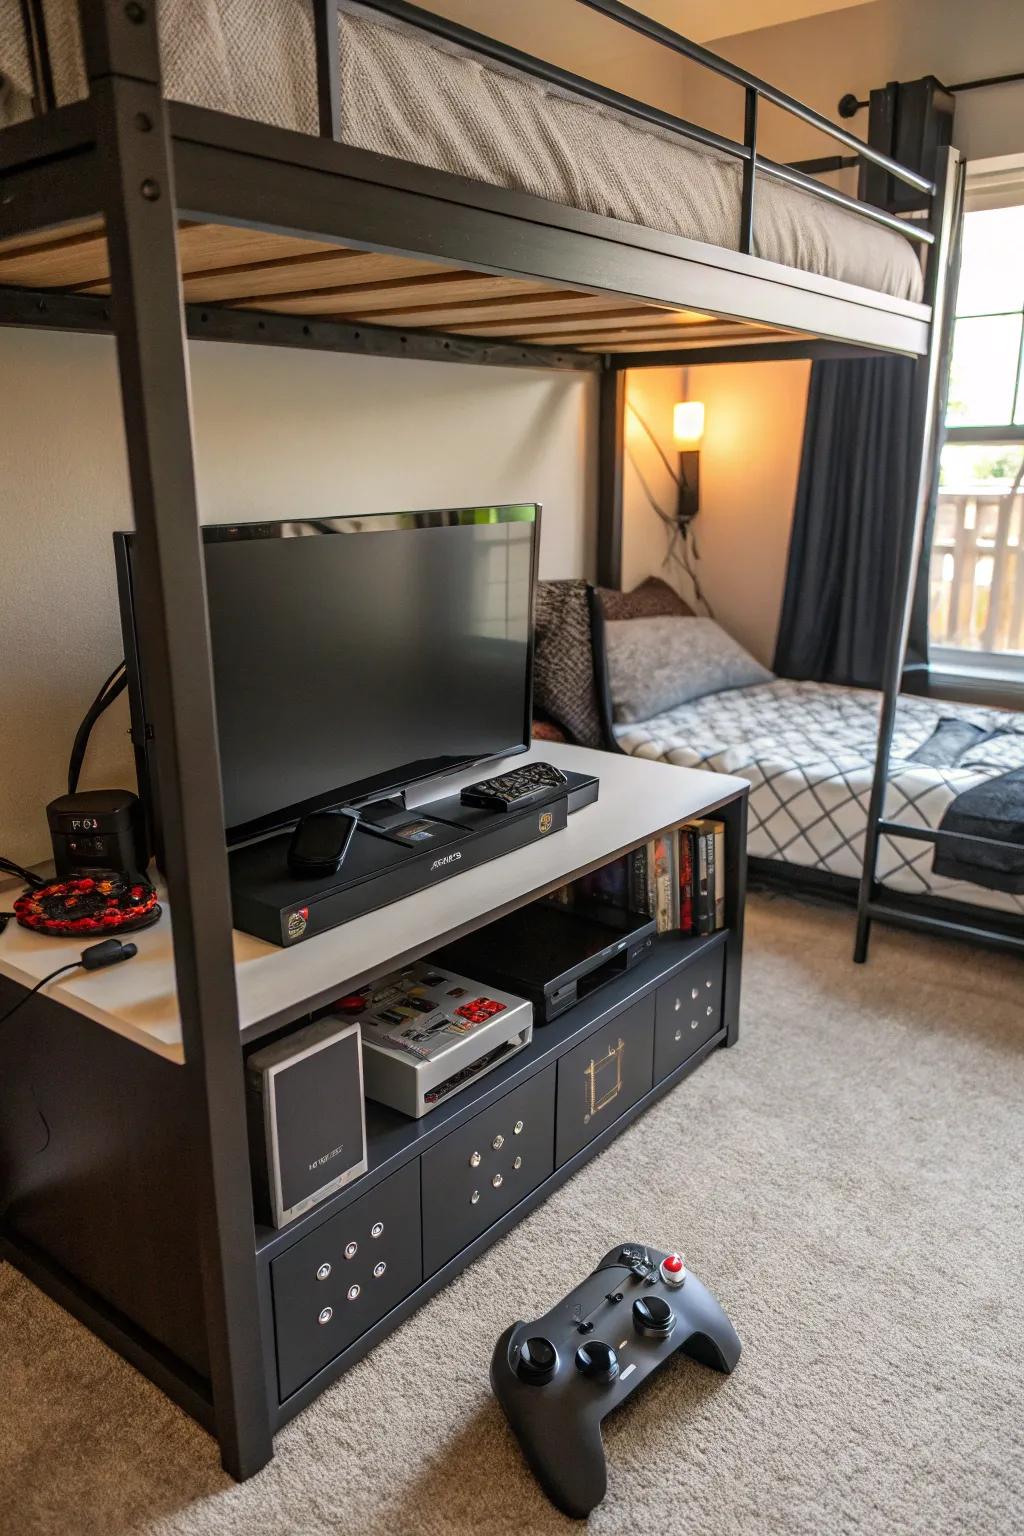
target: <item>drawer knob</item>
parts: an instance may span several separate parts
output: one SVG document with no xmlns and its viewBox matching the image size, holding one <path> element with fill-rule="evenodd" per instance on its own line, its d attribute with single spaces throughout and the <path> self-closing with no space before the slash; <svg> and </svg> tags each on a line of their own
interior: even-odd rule
<svg viewBox="0 0 1024 1536">
<path fill-rule="evenodd" d="M 332 1271 L 332 1265 L 328 1262 L 324 1262 L 316 1269 L 316 1280 L 323 1281 L 329 1277 Z"/>
<path fill-rule="evenodd" d="M 698 998 L 699 994 L 699 990 L 695 985 L 691 990 L 691 997 L 694 1001 Z"/>
<path fill-rule="evenodd" d="M 353 1301 L 357 1299 L 361 1293 L 361 1286 L 357 1283 L 353 1283 L 348 1289 L 347 1294 L 347 1298 L 349 1301 Z"/>
<path fill-rule="evenodd" d="M 374 1278 L 379 1278 L 383 1276 L 386 1270 L 387 1266 L 385 1261 L 379 1261 L 374 1267 L 373 1272 Z"/>
<path fill-rule="evenodd" d="M 520 1135 L 524 1128 L 524 1122 L 520 1120 L 516 1122 L 516 1123 L 513 1129 L 515 1135 Z"/>
<path fill-rule="evenodd" d="M 501 1187 L 504 1181 L 502 1174 L 496 1173 L 492 1178 L 491 1182 L 493 1187 L 496 1189 Z"/>
<path fill-rule="evenodd" d="M 711 979 L 707 979 L 705 982 L 706 989 L 711 989 L 713 984 Z"/>
<path fill-rule="evenodd" d="M 682 1039 L 682 1029 L 676 1029 L 674 1036 L 674 1040 L 677 1042 Z"/>
<path fill-rule="evenodd" d="M 480 1190 L 474 1190 L 470 1197 L 471 1204 L 476 1205 L 480 1199 Z"/>
<path fill-rule="evenodd" d="M 674 1004 L 674 1010 L 679 1011 L 682 1005 L 681 998 L 677 997 Z"/>
<path fill-rule="evenodd" d="M 473 1151 L 469 1159 L 469 1165 L 474 1168 L 480 1166 L 482 1159 L 481 1155 L 479 1151 Z"/>
<path fill-rule="evenodd" d="M 492 1141 L 492 1149 L 499 1150 L 503 1147 L 505 1138 L 500 1132 Z"/>
<path fill-rule="evenodd" d="M 517 1155 L 514 1160 L 513 1167 L 515 1170 L 519 1170 L 521 1168 L 523 1160 L 521 1155 Z"/>
<path fill-rule="evenodd" d="M 384 1229 L 382 1222 L 379 1221 L 374 1223 L 371 1229 L 371 1237 L 375 1239 L 379 1238 L 382 1234 Z"/>
<path fill-rule="evenodd" d="M 327 1306 L 322 1309 L 318 1316 L 318 1322 L 321 1326 L 329 1323 L 333 1316 L 333 1308 Z"/>
<path fill-rule="evenodd" d="M 706 1015 L 710 1017 L 713 1013 L 713 1009 L 711 1005 L 708 1005 L 706 1009 Z"/>
<path fill-rule="evenodd" d="M 356 1241 L 351 1241 L 345 1246 L 344 1255 L 346 1260 L 350 1260 L 355 1257 L 358 1250 L 358 1245 Z"/>
<path fill-rule="evenodd" d="M 696 1030 L 699 1026 L 699 1021 L 696 1019 L 692 1019 L 690 1024 L 691 1030 Z"/>
</svg>

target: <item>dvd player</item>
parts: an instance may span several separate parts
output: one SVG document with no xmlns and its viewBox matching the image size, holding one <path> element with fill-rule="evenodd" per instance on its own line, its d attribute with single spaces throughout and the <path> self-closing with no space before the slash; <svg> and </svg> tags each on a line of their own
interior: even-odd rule
<svg viewBox="0 0 1024 1536">
<path fill-rule="evenodd" d="M 656 919 L 591 901 L 567 906 L 558 902 L 541 901 L 524 907 L 434 952 L 429 960 L 531 1000 L 535 1007 L 535 1025 L 552 1021 L 585 996 L 632 967 L 652 948 L 656 932 Z"/>
</svg>

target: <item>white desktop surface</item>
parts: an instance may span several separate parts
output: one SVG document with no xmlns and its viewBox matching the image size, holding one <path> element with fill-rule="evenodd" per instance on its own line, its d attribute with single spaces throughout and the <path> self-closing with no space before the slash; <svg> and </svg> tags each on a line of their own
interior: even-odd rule
<svg viewBox="0 0 1024 1536">
<path fill-rule="evenodd" d="M 303 999 L 379 974 L 414 951 L 423 953 L 453 933 L 476 925 L 487 913 L 518 902 L 706 810 L 748 787 L 735 777 L 550 742 L 535 742 L 530 752 L 409 791 L 410 808 L 509 767 L 540 760 L 600 778 L 599 801 L 571 815 L 566 830 L 457 875 L 287 949 L 274 946 L 236 930 L 233 934 L 240 1026 L 243 1030 Z M 178 1064 L 184 1059 L 174 973 L 170 917 L 165 905 L 163 917 L 153 928 L 125 936 L 138 945 L 137 957 L 101 971 L 70 971 L 42 990 L 43 994 Z M 0 940 L 0 974 L 28 987 L 80 954 L 84 940 L 44 938 L 10 922 Z"/>
</svg>

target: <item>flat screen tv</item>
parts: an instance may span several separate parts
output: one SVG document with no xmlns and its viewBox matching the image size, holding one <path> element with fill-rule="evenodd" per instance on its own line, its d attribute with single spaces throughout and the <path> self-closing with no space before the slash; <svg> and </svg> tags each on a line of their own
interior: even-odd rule
<svg viewBox="0 0 1024 1536">
<path fill-rule="evenodd" d="M 532 617 L 541 508 L 519 505 L 209 526 L 202 528 L 226 831 L 229 845 L 287 826 L 309 811 L 378 798 L 429 778 L 528 748 L 532 700 Z M 133 535 L 115 534 L 115 553 L 140 787 L 154 821 L 158 823 L 159 789 L 151 764 L 146 662 L 137 624 Z"/>
</svg>

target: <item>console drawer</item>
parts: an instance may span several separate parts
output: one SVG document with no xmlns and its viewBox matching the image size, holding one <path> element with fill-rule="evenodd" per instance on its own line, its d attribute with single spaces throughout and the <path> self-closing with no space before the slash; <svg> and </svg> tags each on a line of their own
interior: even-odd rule
<svg viewBox="0 0 1024 1536">
<path fill-rule="evenodd" d="M 654 1058 L 654 1080 L 660 1081 L 689 1057 L 721 1029 L 725 943 L 719 942 L 698 956 L 658 989 L 656 997 L 656 1020 Z"/>
<path fill-rule="evenodd" d="M 415 1159 L 270 1263 L 273 1296 L 280 1400 L 288 1397 L 410 1293 L 422 1280 L 420 1229 L 420 1160 Z"/>
<path fill-rule="evenodd" d="M 556 1167 L 563 1164 L 653 1087 L 654 996 L 647 996 L 619 1015 L 559 1060 L 556 1136 Z"/>
<path fill-rule="evenodd" d="M 551 1066 L 508 1094 L 422 1155 L 424 1275 L 429 1277 L 513 1207 L 553 1171 L 555 1067 Z"/>
</svg>

